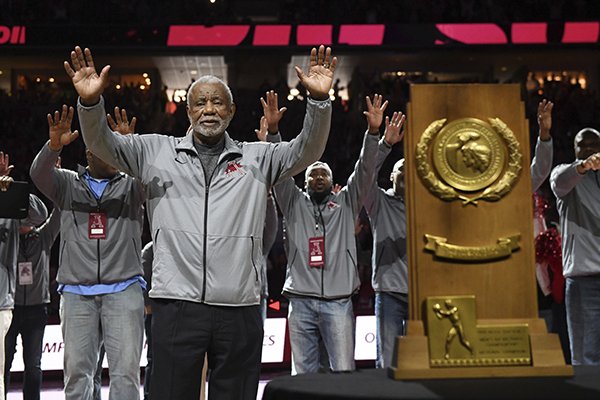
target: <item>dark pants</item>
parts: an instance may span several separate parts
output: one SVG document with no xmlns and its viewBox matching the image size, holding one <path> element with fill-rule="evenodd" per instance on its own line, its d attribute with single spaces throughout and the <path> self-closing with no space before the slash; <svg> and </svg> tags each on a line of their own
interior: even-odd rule
<svg viewBox="0 0 600 400">
<path fill-rule="evenodd" d="M 24 400 L 39 400 L 42 380 L 41 362 L 43 338 L 48 315 L 46 305 L 35 305 L 31 306 L 15 306 L 13 313 L 12 322 L 5 339 L 6 358 L 5 359 L 5 390 L 6 392 L 10 381 L 10 370 L 16 350 L 17 335 L 21 335 L 23 346 L 23 358 L 25 370 L 24 372 L 23 395 Z"/>
<path fill-rule="evenodd" d="M 147 348 L 147 364 L 145 368 L 144 381 L 144 400 L 150 400 L 150 392 L 151 380 L 153 364 L 152 341 L 152 332 L 151 328 L 152 318 L 152 314 L 146 314 L 145 316 L 144 327 L 146 336 Z"/>
<path fill-rule="evenodd" d="M 235 399 L 256 400 L 258 386 L 263 337 L 263 327 L 259 306 L 235 307 L 214 306 L 186 301 L 166 300 L 153 299 L 152 335 L 153 339 L 153 368 L 151 382 L 151 398 L 165 400 L 197 400 L 199 396 L 203 364 L 206 352 L 210 371 L 208 400 Z"/>
</svg>

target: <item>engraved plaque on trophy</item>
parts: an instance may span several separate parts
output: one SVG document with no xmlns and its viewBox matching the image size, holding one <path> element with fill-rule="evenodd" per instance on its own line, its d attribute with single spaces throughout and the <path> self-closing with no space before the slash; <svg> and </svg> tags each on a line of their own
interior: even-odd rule
<svg viewBox="0 0 600 400">
<path fill-rule="evenodd" d="M 430 367 L 474 367 L 524 365 L 531 365 L 531 357 L 528 324 L 477 325 L 475 296 L 447 296 L 443 297 L 430 297 L 426 299 L 427 319 L 427 333 L 429 348 Z"/>
</svg>

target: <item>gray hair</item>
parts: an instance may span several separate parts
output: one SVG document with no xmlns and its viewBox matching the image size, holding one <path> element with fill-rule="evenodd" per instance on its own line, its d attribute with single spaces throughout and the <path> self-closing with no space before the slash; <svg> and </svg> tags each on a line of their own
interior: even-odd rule
<svg viewBox="0 0 600 400">
<path fill-rule="evenodd" d="M 189 108 L 191 106 L 189 93 L 191 93 L 194 87 L 199 84 L 218 84 L 222 86 L 225 90 L 226 95 L 229 102 L 229 104 L 233 104 L 233 96 L 231 91 L 228 85 L 221 79 L 213 75 L 204 75 L 194 82 L 192 84 L 188 89 L 187 94 L 187 104 Z"/>
</svg>

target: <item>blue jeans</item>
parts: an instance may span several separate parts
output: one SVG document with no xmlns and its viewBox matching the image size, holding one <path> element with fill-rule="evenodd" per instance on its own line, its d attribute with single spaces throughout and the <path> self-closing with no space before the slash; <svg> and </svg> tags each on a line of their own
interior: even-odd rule
<svg viewBox="0 0 600 400">
<path fill-rule="evenodd" d="M 376 368 L 385 368 L 391 366 L 394 355 L 395 342 L 397 336 L 403 336 L 405 333 L 405 322 L 408 318 L 408 303 L 385 292 L 376 292 L 375 299 L 376 331 L 377 356 L 376 363 Z"/>
<path fill-rule="evenodd" d="M 142 348 L 144 307 L 142 288 L 137 284 L 133 284 L 122 292 L 92 296 L 85 296 L 64 292 L 61 297 L 60 309 L 61 325 L 65 349 L 64 356 L 64 388 L 66 400 L 91 400 L 93 393 L 93 380 L 97 367 L 100 345 L 103 340 L 109 367 L 110 388 L 109 400 L 138 400 L 140 391 L 139 366 Z"/>
<path fill-rule="evenodd" d="M 16 350 L 17 335 L 21 335 L 23 347 L 23 359 L 25 368 L 23 381 L 23 400 L 39 400 L 42 381 L 42 375 L 41 364 L 43 337 L 48 315 L 45 303 L 40 305 L 22 306 L 15 306 L 11 325 L 5 339 L 6 352 L 4 380 L 5 378 L 5 390 L 7 390 L 10 380 L 10 370 Z"/>
<path fill-rule="evenodd" d="M 292 374 L 314 373 L 319 371 L 320 362 L 319 337 L 322 339 L 329 357 L 329 366 L 332 371 L 350 371 L 355 369 L 354 357 L 355 329 L 352 302 L 350 298 L 337 300 L 323 300 L 305 297 L 290 297 L 288 318 L 290 339 L 292 354 Z"/>
<path fill-rule="evenodd" d="M 103 343 L 100 348 L 96 370 L 93 380 L 94 381 L 93 396 L 93 400 L 101 400 L 102 379 L 103 363 L 105 356 L 105 351 Z"/>
<path fill-rule="evenodd" d="M 592 276 L 575 277 L 566 279 L 566 294 L 565 298 L 566 306 L 568 330 L 571 349 L 572 365 L 600 365 L 600 275 L 594 275 Z"/>
</svg>

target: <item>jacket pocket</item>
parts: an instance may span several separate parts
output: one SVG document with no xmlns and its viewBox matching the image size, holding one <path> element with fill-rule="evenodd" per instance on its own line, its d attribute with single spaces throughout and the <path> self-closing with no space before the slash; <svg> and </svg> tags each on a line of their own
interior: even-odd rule
<svg viewBox="0 0 600 400">
<path fill-rule="evenodd" d="M 355 268 L 356 269 L 357 269 L 357 265 L 349 249 L 346 250 L 348 257 L 349 257 L 351 262 L 352 262 L 352 264 Z"/>
<path fill-rule="evenodd" d="M 205 300 L 210 303 L 217 304 L 244 305 L 258 304 L 260 296 L 260 270 L 263 266 L 264 260 L 262 256 L 262 249 L 252 236 L 216 236 L 207 236 L 206 275 L 206 295 Z"/>
<path fill-rule="evenodd" d="M 254 270 L 257 283 L 259 280 L 259 276 L 254 257 L 255 245 L 254 237 L 252 236 L 250 236 L 251 244 L 251 250 L 250 255 L 252 262 L 252 266 Z"/>
</svg>

